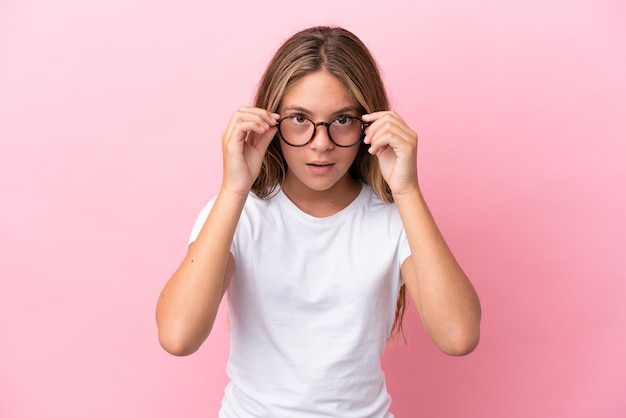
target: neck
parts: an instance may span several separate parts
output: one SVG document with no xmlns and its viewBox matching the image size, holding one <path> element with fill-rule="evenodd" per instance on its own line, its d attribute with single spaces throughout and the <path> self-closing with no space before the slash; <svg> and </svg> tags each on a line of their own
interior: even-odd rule
<svg viewBox="0 0 626 418">
<path fill-rule="evenodd" d="M 323 190 L 316 190 L 306 187 L 291 175 L 288 172 L 281 187 L 286 196 L 302 211 L 312 216 L 321 218 L 331 216 L 345 208 L 354 201 L 361 191 L 362 185 L 347 175 L 329 189 Z"/>
</svg>

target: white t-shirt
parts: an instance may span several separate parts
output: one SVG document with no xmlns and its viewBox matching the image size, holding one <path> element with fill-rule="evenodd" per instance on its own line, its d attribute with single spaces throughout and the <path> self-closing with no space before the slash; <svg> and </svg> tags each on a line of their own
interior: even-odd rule
<svg viewBox="0 0 626 418">
<path fill-rule="evenodd" d="M 231 343 L 227 372 L 231 381 L 227 386 L 219 416 L 223 418 L 289 418 L 330 417 L 389 418 L 390 397 L 387 391 L 380 362 L 393 322 L 399 288 L 402 283 L 400 265 L 411 254 L 396 205 L 379 200 L 368 186 L 363 186 L 359 195 L 348 207 L 329 217 L 317 218 L 301 212 L 280 189 L 271 199 L 263 200 L 250 193 L 239 221 L 231 248 L 236 267 L 227 294 L 230 319 Z M 191 232 L 190 243 L 195 240 L 212 207 L 213 199 L 202 210 Z"/>
</svg>

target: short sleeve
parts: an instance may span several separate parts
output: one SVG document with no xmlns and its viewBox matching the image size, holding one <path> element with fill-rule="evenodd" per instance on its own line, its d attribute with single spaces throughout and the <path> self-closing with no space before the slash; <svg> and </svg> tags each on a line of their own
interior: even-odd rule
<svg viewBox="0 0 626 418">
<path fill-rule="evenodd" d="M 215 202 L 216 198 L 214 198 L 207 202 L 200 212 L 196 219 L 190 234 L 188 244 L 189 245 L 194 242 L 197 238 L 208 217 Z"/>
<path fill-rule="evenodd" d="M 404 262 L 410 255 L 411 257 L 411 252 L 406 234 L 406 233 L 403 227 L 402 230 L 399 242 L 398 253 L 399 268 L 401 268 Z M 404 280 L 401 274 L 400 277 L 400 285 L 404 285 Z"/>
<path fill-rule="evenodd" d="M 405 231 L 403 227 L 402 232 L 400 238 L 398 255 L 399 262 L 400 260 L 400 266 L 410 255 L 411 257 L 411 251 Z"/>
</svg>

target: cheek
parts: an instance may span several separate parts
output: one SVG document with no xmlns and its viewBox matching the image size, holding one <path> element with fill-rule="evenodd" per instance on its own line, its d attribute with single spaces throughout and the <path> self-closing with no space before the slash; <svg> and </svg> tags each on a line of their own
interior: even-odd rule
<svg viewBox="0 0 626 418">
<path fill-rule="evenodd" d="M 359 147 L 354 147 L 352 148 L 346 149 L 347 152 L 346 159 L 348 161 L 348 165 L 351 166 L 356 158 L 358 154 L 359 150 Z"/>
<path fill-rule="evenodd" d="M 285 145 L 281 140 L 280 144 L 280 148 L 283 156 L 288 165 L 294 158 L 294 150 L 298 150 L 294 148 L 287 145 Z"/>
</svg>

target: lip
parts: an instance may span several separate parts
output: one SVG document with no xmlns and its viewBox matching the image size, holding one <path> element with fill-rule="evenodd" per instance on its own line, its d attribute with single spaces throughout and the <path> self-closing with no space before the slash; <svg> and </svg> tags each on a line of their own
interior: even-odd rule
<svg viewBox="0 0 626 418">
<path fill-rule="evenodd" d="M 309 169 L 309 170 L 315 174 L 323 174 L 327 173 L 333 168 L 334 164 L 326 161 L 313 161 L 306 164 Z"/>
</svg>

